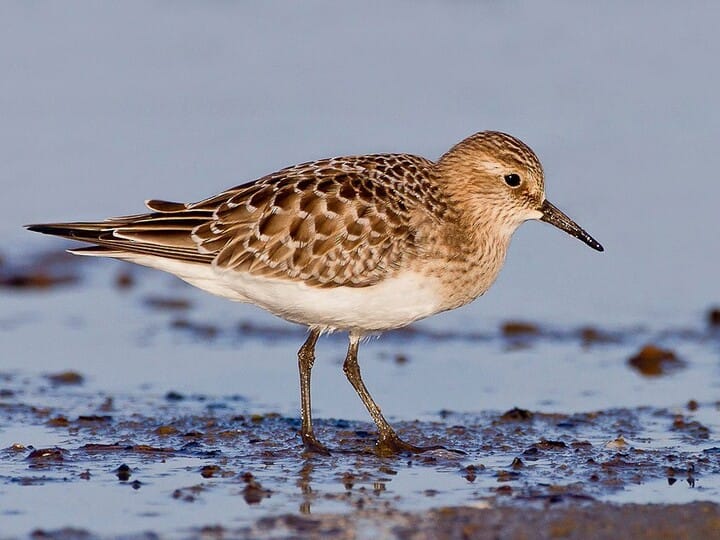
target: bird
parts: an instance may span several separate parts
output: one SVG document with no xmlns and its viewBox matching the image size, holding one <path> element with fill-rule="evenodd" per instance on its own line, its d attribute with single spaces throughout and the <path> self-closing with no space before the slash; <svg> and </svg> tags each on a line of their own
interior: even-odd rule
<svg viewBox="0 0 720 540">
<path fill-rule="evenodd" d="M 381 455 L 424 452 L 445 446 L 416 446 L 399 438 L 363 382 L 357 358 L 361 339 L 405 326 L 435 314 L 463 306 L 485 293 L 500 273 L 513 232 L 526 220 L 540 220 L 555 226 L 600 252 L 604 247 L 546 198 L 543 167 L 535 153 L 519 139 L 500 131 L 481 131 L 462 140 L 435 161 L 411 154 L 395 153 L 343 156 L 307 162 L 288 167 L 194 203 L 146 200 L 148 212 L 96 221 L 25 225 L 29 230 L 93 244 L 68 251 L 77 255 L 109 257 L 165 271 L 203 290 L 231 300 L 254 304 L 281 318 L 308 327 L 308 336 L 297 353 L 300 383 L 301 419 L 300 434 L 305 452 L 328 455 L 331 451 L 317 439 L 313 426 L 310 388 L 316 343 L 323 332 L 347 331 L 349 343 L 342 369 L 378 428 L 374 451 Z"/>
</svg>

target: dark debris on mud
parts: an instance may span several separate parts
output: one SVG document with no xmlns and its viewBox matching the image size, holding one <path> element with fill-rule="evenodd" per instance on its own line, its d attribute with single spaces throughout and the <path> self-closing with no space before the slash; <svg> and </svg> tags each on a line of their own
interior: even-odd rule
<svg viewBox="0 0 720 540">
<path fill-rule="evenodd" d="M 691 413 L 716 405 L 696 402 L 686 413 L 656 409 L 621 409 L 572 414 L 549 414 L 516 408 L 502 413 L 470 415 L 446 411 L 433 422 L 399 422 L 399 434 L 413 444 L 444 444 L 467 453 L 463 456 L 444 451 L 382 459 L 374 454 L 374 432 L 367 423 L 338 420 L 318 420 L 318 433 L 333 452 L 329 458 L 304 454 L 297 434 L 300 420 L 279 415 L 233 411 L 245 403 L 230 400 L 227 408 L 209 408 L 206 401 L 188 399 L 169 401 L 158 395 L 156 409 L 140 411 L 131 398 L 114 398 L 114 414 L 94 414 L 102 397 L 88 394 L 85 414 L 72 414 L 62 408 L 63 385 L 47 392 L 48 407 L 24 404 L 21 390 L 7 395 L 0 402 L 0 420 L 4 426 L 33 425 L 59 433 L 65 444 L 34 448 L 31 441 L 20 440 L 0 451 L 3 462 L 1 482 L 35 486 L 55 482 L 106 482 L 111 476 L 137 490 L 157 480 L 152 465 L 184 458 L 196 458 L 198 466 L 177 476 L 176 486 L 165 495 L 178 504 L 193 504 L 227 488 L 249 505 L 260 506 L 277 497 L 300 509 L 300 517 L 266 517 L 244 528 L 216 531 L 219 538 L 254 532 L 267 536 L 326 533 L 333 530 L 352 531 L 362 516 L 374 516 L 381 523 L 392 523 L 391 533 L 402 538 L 431 538 L 438 534 L 453 536 L 467 527 L 471 536 L 493 531 L 511 535 L 540 526 L 549 532 L 565 530 L 569 538 L 603 538 L 589 535 L 587 508 L 594 508 L 611 523 L 627 510 L 597 503 L 612 493 L 651 481 L 684 482 L 691 488 L 705 477 L 720 474 L 720 449 L 706 447 L 710 433 Z M 442 500 L 447 487 L 433 474 L 414 492 L 392 494 L 394 479 L 411 470 L 438 472 L 464 484 L 463 508 L 439 508 L 420 514 L 406 511 L 414 499 Z M 697 527 L 704 527 L 718 518 L 716 505 L 690 505 L 675 512 L 704 516 Z M 342 516 L 308 516 L 316 505 L 321 509 L 330 502 L 345 508 Z M 676 524 L 662 515 L 655 515 L 666 531 L 675 531 Z M 653 433 L 676 433 L 677 441 L 653 440 Z M 39 531 L 35 537 L 63 538 L 64 532 Z M 7 376 L 4 383 L 12 389 L 14 377 Z M 524 508 L 520 514 L 507 508 Z M 387 513 L 393 520 L 378 519 Z"/>
<path fill-rule="evenodd" d="M 169 391 L 148 402 L 147 397 L 95 395 L 86 390 L 82 373 L 63 371 L 28 380 L 0 373 L 0 424 L 10 432 L 17 426 L 26 437 L 30 426 L 57 436 L 58 444 L 40 445 L 22 438 L 0 449 L 0 484 L 36 487 L 60 482 L 96 486 L 110 481 L 142 492 L 162 477 L 173 479 L 158 500 L 182 513 L 184 508 L 208 504 L 218 492 L 236 498 L 249 508 L 261 508 L 280 500 L 283 508 L 298 508 L 292 515 L 286 510 L 232 524 L 212 524 L 185 531 L 186 537 L 220 538 L 253 537 L 289 538 L 326 536 L 352 538 L 370 525 L 379 537 L 420 538 L 607 538 L 706 537 L 720 529 L 718 504 L 616 506 L 602 502 L 621 491 L 653 482 L 695 489 L 707 478 L 720 476 L 720 442 L 696 414 L 718 409 L 718 404 L 691 401 L 681 410 L 645 408 L 550 414 L 517 408 L 471 415 L 439 410 L 436 421 L 396 423 L 400 436 L 415 445 L 445 445 L 465 452 L 464 456 L 442 451 L 388 458 L 374 454 L 375 430 L 369 423 L 329 419 L 315 421 L 319 437 L 332 450 L 329 458 L 304 453 L 298 435 L 300 419 L 252 411 L 241 397 L 210 398 Z M 720 344 L 720 306 L 709 309 L 702 327 L 649 332 L 641 328 L 608 329 L 589 326 L 559 329 L 531 321 L 506 321 L 494 332 L 435 330 L 419 325 L 387 334 L 387 342 L 463 340 L 472 342 L 498 340 L 508 348 L 526 348 L 542 342 L 572 342 L 584 347 L 636 346 L 639 338 L 647 343 L 634 354 L 617 358 L 643 377 L 662 377 L 683 369 L 691 363 L 672 348 L 677 341 Z M 262 325 L 249 321 L 224 325 L 204 321 L 193 311 L 195 304 L 173 291 L 137 297 L 153 316 L 165 316 L 170 329 L 203 341 L 229 337 L 298 341 L 305 329 L 290 325 Z M 82 275 L 72 255 L 54 252 L 36 257 L 20 267 L 0 261 L 0 289 L 47 290 L 80 282 Z M 32 538 L 95 538 L 93 531 L 73 527 L 32 532 Z M 114 286 L 122 292 L 137 288 L 140 271 L 123 271 L 115 276 Z M 402 477 L 419 472 L 413 490 L 395 487 Z M 389 356 L 397 366 L 412 362 L 412 355 L 400 354 Z M 131 538 L 156 538 L 152 531 Z"/>
</svg>

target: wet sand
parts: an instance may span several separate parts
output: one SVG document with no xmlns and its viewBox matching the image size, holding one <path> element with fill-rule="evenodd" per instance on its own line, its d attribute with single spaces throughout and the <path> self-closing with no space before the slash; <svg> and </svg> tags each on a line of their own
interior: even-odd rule
<svg viewBox="0 0 720 540">
<path fill-rule="evenodd" d="M 424 399 L 433 399 L 423 382 L 411 388 L 404 420 L 393 421 L 403 439 L 418 445 L 444 444 L 465 454 L 441 451 L 381 458 L 374 453 L 374 426 L 363 418 L 317 415 L 318 436 L 332 451 L 330 458 L 304 453 L 297 432 L 295 370 L 281 361 L 253 363 L 259 353 L 245 354 L 237 377 L 226 388 L 258 388 L 268 397 L 286 374 L 293 387 L 276 391 L 288 401 L 278 409 L 243 394 L 186 390 L 222 387 L 232 364 L 171 362 L 186 349 L 219 357 L 254 342 L 258 351 L 289 356 L 304 334 L 302 329 L 265 319 L 218 320 L 208 316 L 200 296 L 173 281 L 144 271 L 105 275 L 61 255 L 41 255 L 22 265 L 0 265 L 0 282 L 11 310 L 1 314 L 0 326 L 6 345 L 35 336 L 54 336 L 63 351 L 70 334 L 82 343 L 98 332 L 130 332 L 117 339 L 123 355 L 112 362 L 112 334 L 105 334 L 94 359 L 70 351 L 47 363 L 33 342 L 8 350 L 0 377 L 0 482 L 2 538 L 170 537 L 175 538 L 286 538 L 328 536 L 342 538 L 709 538 L 720 529 L 720 404 L 712 397 L 717 384 L 718 316 L 711 308 L 700 325 L 657 329 L 592 327 L 560 328 L 534 321 L 508 320 L 494 329 L 413 327 L 384 337 L 370 364 L 378 363 L 392 390 L 429 372 L 440 393 L 446 372 L 435 355 L 479 349 L 495 357 L 486 369 L 518 384 L 526 377 L 550 376 L 558 395 L 516 395 L 515 402 L 535 404 L 529 408 L 426 411 Z M 620 384 L 628 404 L 635 388 L 652 396 L 657 405 L 589 408 Z M 107 297 L 108 320 L 101 325 L 73 313 L 72 299 Z M 470 385 L 465 390 L 491 403 L 514 389 Z M 683 386 L 676 396 L 664 391 L 685 377 L 704 381 L 705 385 Z M 542 358 L 543 371 L 507 361 L 515 357 Z M 143 317 L 112 316 L 112 305 L 122 304 Z M 592 370 L 591 385 L 600 395 L 582 387 L 581 371 Z M 332 337 L 329 343 L 339 361 L 344 341 Z M 102 382 L 105 369 L 118 369 L 113 383 Z M 401 398 L 392 392 L 376 392 L 379 402 Z M 336 390 L 321 382 L 313 389 L 319 395 Z M 350 386 L 340 386 L 333 401 L 351 394 Z M 445 403 L 461 402 L 469 396 L 446 395 Z M 563 354 L 583 358 L 580 364 L 563 362 Z M 53 312 L 67 322 L 53 328 Z M 453 369 L 466 369 L 467 362 L 459 360 Z"/>
<path fill-rule="evenodd" d="M 333 451 L 330 458 L 305 454 L 298 440 L 299 419 L 274 413 L 237 413 L 239 400 L 171 393 L 155 401 L 139 397 L 84 394 L 76 373 L 38 379 L 4 376 L 0 412 L 4 429 L 1 474 L 5 492 L 4 517 L 16 533 L 24 527 L 37 538 L 104 537 L 130 533 L 143 536 L 224 538 L 245 537 L 285 538 L 324 535 L 346 538 L 367 537 L 430 538 L 494 537 L 499 538 L 704 538 L 720 527 L 720 506 L 713 502 L 666 505 L 616 504 L 613 500 L 642 499 L 648 487 L 684 497 L 718 500 L 720 493 L 720 446 L 706 446 L 711 441 L 708 428 L 677 413 L 660 409 L 621 409 L 575 414 L 543 414 L 515 408 L 499 414 L 468 415 L 444 411 L 434 422 L 402 422 L 397 425 L 401 436 L 416 444 L 443 443 L 466 454 L 439 451 L 388 458 L 376 457 L 371 423 L 320 419 L 317 432 Z M 98 517 L 61 498 L 65 495 L 81 500 L 92 497 L 105 503 L 104 514 L 130 512 L 134 519 L 126 524 L 98 523 Z M 687 442 L 680 451 L 664 445 L 661 433 L 674 430 Z M 40 516 L 36 505 L 50 502 L 57 508 Z M 40 438 L 51 444 L 37 448 L 25 443 Z M 132 492 L 143 493 L 142 503 L 133 502 Z M 74 408 L 86 414 L 61 414 Z M 42 523 L 65 523 L 64 527 L 50 527 Z M 702 409 L 715 404 L 694 404 Z"/>
<path fill-rule="evenodd" d="M 211 538 L 215 535 L 220 538 L 225 534 L 251 537 L 268 534 L 274 537 L 327 536 L 350 539 L 369 536 L 419 540 L 430 539 L 471 538 L 518 539 L 545 539 L 558 538 L 584 540 L 637 539 L 707 539 L 716 537 L 720 528 L 720 507 L 710 503 L 693 503 L 685 505 L 619 505 L 592 503 L 581 505 L 559 505 L 540 508 L 524 508 L 521 512 L 516 508 L 505 507 L 488 509 L 450 507 L 434 509 L 424 513 L 362 511 L 346 516 L 327 515 L 310 518 L 284 516 L 262 520 L 253 528 L 230 531 L 219 529 L 206 529 L 196 531 Z"/>
</svg>

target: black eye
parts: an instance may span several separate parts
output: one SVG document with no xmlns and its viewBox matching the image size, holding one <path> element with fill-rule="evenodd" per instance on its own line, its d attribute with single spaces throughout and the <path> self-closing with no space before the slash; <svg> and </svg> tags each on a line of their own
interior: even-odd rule
<svg viewBox="0 0 720 540">
<path fill-rule="evenodd" d="M 507 185 L 514 188 L 519 186 L 521 183 L 521 179 L 519 175 L 515 173 L 511 173 L 504 176 L 504 180 Z"/>
</svg>

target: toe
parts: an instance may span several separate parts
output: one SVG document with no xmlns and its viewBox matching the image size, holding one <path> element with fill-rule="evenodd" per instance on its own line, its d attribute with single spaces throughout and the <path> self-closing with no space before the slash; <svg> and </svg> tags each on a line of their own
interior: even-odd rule
<svg viewBox="0 0 720 540">
<path fill-rule="evenodd" d="M 316 439 L 314 435 L 310 434 L 301 434 L 305 451 L 305 453 L 316 454 L 326 456 L 330 456 L 331 454 L 328 448 L 326 447 Z"/>
</svg>

